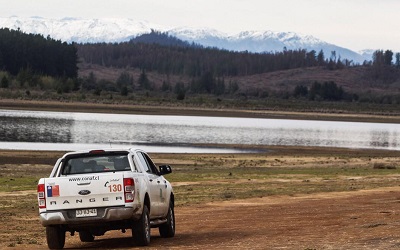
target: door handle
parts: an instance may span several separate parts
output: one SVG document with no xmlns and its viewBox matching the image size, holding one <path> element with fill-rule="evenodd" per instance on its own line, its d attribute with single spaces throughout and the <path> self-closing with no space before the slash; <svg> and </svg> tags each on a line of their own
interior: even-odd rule
<svg viewBox="0 0 400 250">
<path fill-rule="evenodd" d="M 90 182 L 81 182 L 77 183 L 77 185 L 88 185 L 92 183 Z"/>
</svg>

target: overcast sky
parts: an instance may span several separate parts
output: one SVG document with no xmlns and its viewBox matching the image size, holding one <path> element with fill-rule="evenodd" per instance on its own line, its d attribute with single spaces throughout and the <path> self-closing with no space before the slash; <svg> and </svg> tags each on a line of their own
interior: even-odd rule
<svg viewBox="0 0 400 250">
<path fill-rule="evenodd" d="M 389 49 L 400 52 L 400 0 L 115 0 L 111 1 L 99 0 L 0 0 L 0 17 L 18 16 L 23 17 L 39 16 L 49 18 L 77 17 L 82 18 L 129 18 L 139 21 L 144 21 L 165 26 L 176 27 L 213 28 L 226 33 L 236 33 L 247 30 L 269 30 L 286 32 L 290 31 L 306 35 L 312 35 L 324 41 L 354 50 L 371 49 Z"/>
</svg>

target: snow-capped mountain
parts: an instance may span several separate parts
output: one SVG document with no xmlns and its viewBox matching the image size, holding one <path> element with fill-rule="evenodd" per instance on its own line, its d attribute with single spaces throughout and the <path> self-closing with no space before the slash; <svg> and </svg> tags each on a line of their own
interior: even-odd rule
<svg viewBox="0 0 400 250">
<path fill-rule="evenodd" d="M 351 50 L 328 43 L 308 35 L 300 35 L 292 32 L 252 31 L 247 31 L 234 35 L 229 35 L 213 30 L 202 29 L 197 30 L 189 29 L 179 28 L 168 31 L 169 34 L 186 41 L 193 42 L 206 46 L 215 47 L 236 51 L 247 51 L 259 53 L 281 51 L 285 48 L 289 50 L 304 49 L 308 51 L 314 50 L 318 53 L 322 49 L 326 58 L 330 57 L 332 51 L 336 51 L 336 60 L 337 58 L 352 60 L 355 62 L 360 63 L 367 59 L 363 57 L 363 56 Z"/>
<path fill-rule="evenodd" d="M 314 50 L 318 52 L 323 49 L 326 58 L 330 57 L 332 51 L 336 51 L 336 58 L 352 60 L 355 62 L 360 63 L 367 59 L 361 55 L 351 50 L 322 41 L 312 36 L 306 35 L 301 35 L 291 32 L 255 31 L 246 31 L 235 34 L 228 34 L 211 29 L 170 28 L 164 27 L 146 22 L 140 22 L 130 19 L 84 19 L 76 18 L 48 19 L 39 17 L 21 18 L 13 16 L 8 18 L 0 18 L 0 28 L 19 29 L 26 33 L 41 34 L 46 37 L 49 36 L 55 39 L 67 42 L 87 43 L 108 42 L 121 42 L 128 41 L 132 38 L 145 33 L 150 33 L 152 29 L 173 35 L 182 40 L 202 45 L 208 47 L 214 47 L 236 51 L 247 51 L 256 53 L 281 51 L 285 48 L 290 50 L 299 49 Z"/>
<path fill-rule="evenodd" d="M 255 52 L 280 51 L 285 47 L 289 49 L 305 48 L 311 46 L 317 46 L 323 44 L 328 44 L 312 36 L 301 36 L 295 33 L 290 32 L 254 31 L 246 31 L 233 35 L 229 35 L 215 30 L 199 29 L 196 30 L 192 29 L 178 28 L 167 31 L 169 34 L 177 37 L 183 40 L 197 42 L 206 46 L 214 46 L 219 43 L 221 43 L 221 47 L 231 50 L 236 50 L 243 51 L 247 50 Z M 248 49 L 250 45 L 253 49 Z"/>
<path fill-rule="evenodd" d="M 367 49 L 363 50 L 357 52 L 365 58 L 369 58 L 369 60 L 372 60 L 373 56 L 373 55 L 376 50 L 372 49 Z"/>
<path fill-rule="evenodd" d="M 80 19 L 74 18 L 52 19 L 47 19 L 39 17 L 21 18 L 13 16 L 9 18 L 0 18 L 0 27 L 13 29 L 17 30 L 18 28 L 22 31 L 26 33 L 41 34 L 47 38 L 48 34 L 51 38 L 67 42 L 87 43 L 108 42 L 119 42 L 126 41 L 139 34 L 147 33 L 151 31 L 150 24 L 145 22 L 138 22 L 131 19 Z M 159 28 L 151 26 L 155 29 Z"/>
</svg>

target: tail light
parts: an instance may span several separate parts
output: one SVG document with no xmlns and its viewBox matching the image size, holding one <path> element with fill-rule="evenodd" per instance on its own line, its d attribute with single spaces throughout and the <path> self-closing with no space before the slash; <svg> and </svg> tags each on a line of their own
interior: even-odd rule
<svg viewBox="0 0 400 250">
<path fill-rule="evenodd" d="M 133 202 L 134 200 L 135 190 L 135 186 L 133 178 L 124 178 L 123 181 L 124 185 L 124 189 L 125 203 Z"/>
<path fill-rule="evenodd" d="M 45 191 L 45 184 L 38 184 L 37 191 L 38 200 L 38 204 L 40 209 L 46 208 L 46 204 Z"/>
</svg>

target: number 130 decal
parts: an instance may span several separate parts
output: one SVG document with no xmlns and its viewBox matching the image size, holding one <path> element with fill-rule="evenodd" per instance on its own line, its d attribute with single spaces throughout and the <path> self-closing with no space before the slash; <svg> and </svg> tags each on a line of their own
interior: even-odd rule
<svg viewBox="0 0 400 250">
<path fill-rule="evenodd" d="M 110 192 L 121 192 L 122 190 L 122 184 L 113 184 L 108 186 Z"/>
</svg>

